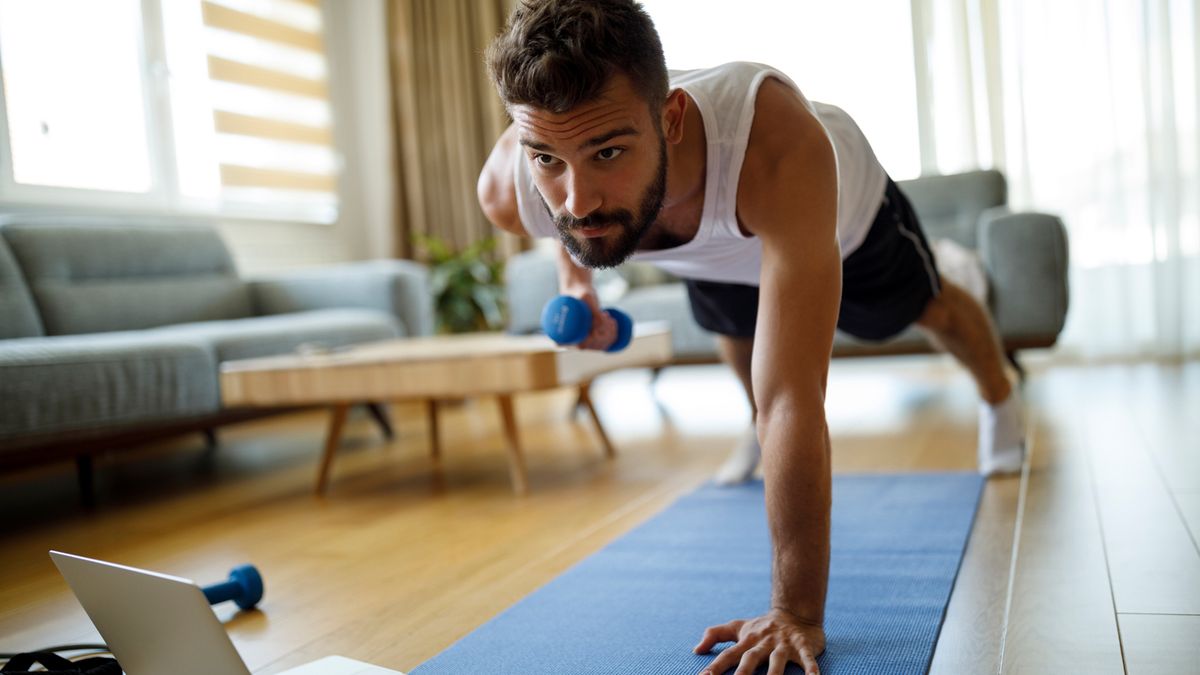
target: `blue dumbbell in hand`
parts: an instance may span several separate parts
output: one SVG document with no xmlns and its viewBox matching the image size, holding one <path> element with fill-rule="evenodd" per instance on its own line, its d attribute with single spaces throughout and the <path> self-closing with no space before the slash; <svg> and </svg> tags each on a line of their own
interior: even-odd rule
<svg viewBox="0 0 1200 675">
<path fill-rule="evenodd" d="M 559 345 L 573 345 L 582 342 L 591 333 L 593 316 L 591 309 L 583 300 L 567 295 L 561 295 L 547 302 L 542 314 L 542 327 L 545 333 Z M 618 309 L 608 308 L 604 310 L 617 322 L 617 336 L 613 344 L 606 349 L 607 352 L 615 352 L 623 350 L 631 342 L 633 322 L 628 315 Z"/>
<path fill-rule="evenodd" d="M 241 610 L 252 610 L 263 597 L 264 587 L 261 576 L 256 568 L 252 565 L 241 565 L 231 570 L 230 575 L 227 581 L 204 587 L 203 592 L 209 604 L 214 605 L 231 600 L 235 602 Z"/>
</svg>

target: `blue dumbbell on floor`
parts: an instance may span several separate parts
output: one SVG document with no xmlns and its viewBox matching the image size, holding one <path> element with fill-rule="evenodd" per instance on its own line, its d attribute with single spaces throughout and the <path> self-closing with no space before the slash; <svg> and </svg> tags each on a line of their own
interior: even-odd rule
<svg viewBox="0 0 1200 675">
<path fill-rule="evenodd" d="M 592 311 L 585 302 L 572 296 L 560 295 L 548 302 L 543 310 L 541 323 L 545 333 L 558 344 L 571 345 L 580 343 L 590 334 L 592 326 Z M 615 352 L 623 350 L 631 342 L 633 322 L 628 315 L 618 309 L 608 308 L 604 310 L 617 322 L 617 338 L 606 351 Z"/>
<path fill-rule="evenodd" d="M 214 605 L 233 600 L 241 610 L 252 610 L 263 597 L 264 587 L 261 576 L 256 568 L 252 565 L 242 565 L 232 569 L 227 581 L 204 587 L 203 592 L 209 604 Z"/>
</svg>

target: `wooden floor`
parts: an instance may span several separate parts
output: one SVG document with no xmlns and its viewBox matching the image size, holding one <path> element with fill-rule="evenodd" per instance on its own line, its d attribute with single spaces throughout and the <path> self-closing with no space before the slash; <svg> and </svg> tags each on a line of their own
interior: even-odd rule
<svg viewBox="0 0 1200 675">
<path fill-rule="evenodd" d="M 261 612 L 217 611 L 254 673 L 273 673 L 332 652 L 407 671 L 705 480 L 746 426 L 748 412 L 733 378 L 718 366 L 668 369 L 655 387 L 657 403 L 644 370 L 618 373 L 597 381 L 594 398 L 620 456 L 604 461 L 598 439 L 584 421 L 566 422 L 569 392 L 529 395 L 518 400 L 532 493 L 521 499 L 511 495 L 498 410 L 492 400 L 471 401 L 447 408 L 441 426 L 444 460 L 440 479 L 431 472 L 423 408 L 396 405 L 397 440 L 385 444 L 365 415 L 351 422 L 329 495 L 319 500 L 310 494 L 325 416 L 312 412 L 224 429 L 220 451 L 207 454 L 196 436 L 97 463 L 99 507 L 79 508 L 70 466 L 0 477 L 0 652 L 99 638 L 45 554 L 53 548 L 213 582 L 242 561 L 256 563 L 266 578 L 267 598 Z M 1026 387 L 1034 442 L 1026 476 L 989 481 L 930 671 L 939 674 L 992 673 L 1200 673 L 1200 362 L 1181 365 L 1037 366 Z M 830 379 L 828 409 L 837 473 L 973 469 L 976 407 L 970 381 L 941 357 L 836 361 Z"/>
</svg>

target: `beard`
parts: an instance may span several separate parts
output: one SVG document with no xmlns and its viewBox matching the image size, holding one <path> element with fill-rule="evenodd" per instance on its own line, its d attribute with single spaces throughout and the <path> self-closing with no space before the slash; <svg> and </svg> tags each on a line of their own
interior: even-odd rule
<svg viewBox="0 0 1200 675">
<path fill-rule="evenodd" d="M 588 268 L 611 268 L 620 265 L 634 253 L 638 245 L 658 216 L 665 196 L 667 165 L 666 142 L 660 133 L 659 163 L 655 178 L 645 190 L 640 200 L 636 216 L 627 209 L 620 209 L 608 212 L 595 212 L 582 219 L 577 219 L 567 215 L 552 216 L 563 244 L 576 260 Z M 616 225 L 605 236 L 580 239 L 572 234 L 572 230 L 588 227 L 598 227 L 604 225 Z M 548 212 L 550 208 L 542 201 Z"/>
</svg>

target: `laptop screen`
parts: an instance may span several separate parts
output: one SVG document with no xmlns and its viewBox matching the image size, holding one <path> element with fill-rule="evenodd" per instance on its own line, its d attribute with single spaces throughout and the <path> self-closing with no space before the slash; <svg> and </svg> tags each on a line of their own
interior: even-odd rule
<svg viewBox="0 0 1200 675">
<path fill-rule="evenodd" d="M 50 551 L 51 557 L 112 652 L 128 675 L 211 675 L 215 673 L 234 675 L 251 675 L 213 611 L 200 588 L 190 580 L 58 552 Z"/>
</svg>

